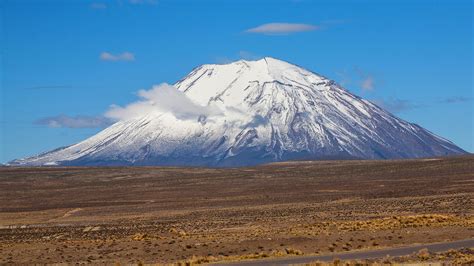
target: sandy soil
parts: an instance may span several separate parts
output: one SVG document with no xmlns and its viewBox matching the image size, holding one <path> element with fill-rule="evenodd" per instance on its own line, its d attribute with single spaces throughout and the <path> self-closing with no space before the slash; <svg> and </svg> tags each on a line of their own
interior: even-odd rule
<svg viewBox="0 0 474 266">
<path fill-rule="evenodd" d="M 474 156 L 430 160 L 286 162 L 251 168 L 226 169 L 136 167 L 112 168 L 6 168 L 0 168 L 0 263 L 140 263 L 170 263 L 182 261 L 207 262 L 276 256 L 295 256 L 305 254 L 328 254 L 334 252 L 463 239 L 474 237 Z"/>
</svg>

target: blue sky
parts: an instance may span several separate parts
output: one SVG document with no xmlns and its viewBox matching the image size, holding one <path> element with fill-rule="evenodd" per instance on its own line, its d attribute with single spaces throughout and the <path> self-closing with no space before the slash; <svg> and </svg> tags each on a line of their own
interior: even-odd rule
<svg viewBox="0 0 474 266">
<path fill-rule="evenodd" d="M 0 163 L 78 142 L 103 129 L 107 122 L 102 116 L 112 104 L 124 105 L 136 99 L 136 92 L 164 82 L 172 84 L 199 65 L 209 63 L 223 63 L 241 59 L 255 59 L 266 55 L 292 62 L 337 81 L 353 93 L 378 103 L 402 118 L 420 125 L 437 134 L 447 138 L 466 150 L 474 152 L 473 115 L 473 1 L 304 1 L 175 1 L 155 0 L 81 1 L 2 0 L 0 4 L 0 46 L 1 50 L 0 93 Z"/>
</svg>

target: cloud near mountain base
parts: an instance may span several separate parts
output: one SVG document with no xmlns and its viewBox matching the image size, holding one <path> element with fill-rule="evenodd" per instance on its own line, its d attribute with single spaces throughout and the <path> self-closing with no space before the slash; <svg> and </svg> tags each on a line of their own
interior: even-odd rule
<svg viewBox="0 0 474 266">
<path fill-rule="evenodd" d="M 162 84 L 153 86 L 150 90 L 141 90 L 138 92 L 139 100 L 131 103 L 123 107 L 116 105 L 112 105 L 109 110 L 105 113 L 106 117 L 116 120 L 127 120 L 153 113 L 161 112 L 162 113 L 172 113 L 176 118 L 184 120 L 191 119 L 197 119 L 201 116 L 206 116 L 206 117 L 223 115 L 222 111 L 217 107 L 212 105 L 206 106 L 202 106 L 197 104 L 191 100 L 182 92 L 173 86 L 163 82 Z"/>
</svg>

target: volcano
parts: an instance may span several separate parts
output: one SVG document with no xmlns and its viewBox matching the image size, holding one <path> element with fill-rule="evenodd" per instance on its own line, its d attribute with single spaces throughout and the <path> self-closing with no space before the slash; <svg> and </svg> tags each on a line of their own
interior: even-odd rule
<svg viewBox="0 0 474 266">
<path fill-rule="evenodd" d="M 290 160 L 343 159 L 385 159 L 430 157 L 463 154 L 463 150 L 444 138 L 440 137 L 417 125 L 400 119 L 378 106 L 351 93 L 332 80 L 284 61 L 268 57 L 254 61 L 242 60 L 227 64 L 208 64 L 199 66 L 172 87 L 180 97 L 184 97 L 190 107 L 180 111 L 159 107 L 148 112 L 119 121 L 95 135 L 79 143 L 27 158 L 12 161 L 9 165 L 158 165 L 223 167 L 246 166 L 270 162 Z"/>
</svg>

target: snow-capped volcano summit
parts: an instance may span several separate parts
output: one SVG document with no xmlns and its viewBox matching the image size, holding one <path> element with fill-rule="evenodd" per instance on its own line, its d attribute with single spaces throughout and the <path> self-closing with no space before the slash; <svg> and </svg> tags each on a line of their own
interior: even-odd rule
<svg viewBox="0 0 474 266">
<path fill-rule="evenodd" d="M 121 120 L 92 137 L 77 144 L 28 158 L 12 161 L 13 165 L 186 165 L 209 166 L 239 166 L 294 159 L 360 158 L 365 159 L 430 157 L 466 153 L 447 140 L 433 134 L 417 125 L 403 121 L 370 102 L 352 94 L 331 80 L 292 64 L 272 58 L 267 57 L 256 61 L 238 61 L 223 65 L 201 65 L 173 86 L 163 86 L 141 93 L 144 98 L 142 111 L 123 116 L 138 105 L 112 110 L 111 115 L 122 118 Z M 180 99 L 181 106 L 176 106 L 174 99 Z"/>
</svg>

